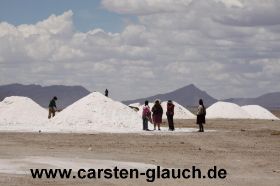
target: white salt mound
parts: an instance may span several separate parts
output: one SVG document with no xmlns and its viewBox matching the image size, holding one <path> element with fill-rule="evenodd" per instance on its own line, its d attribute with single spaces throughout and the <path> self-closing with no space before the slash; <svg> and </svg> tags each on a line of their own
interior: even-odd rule
<svg viewBox="0 0 280 186">
<path fill-rule="evenodd" d="M 194 119 L 197 117 L 193 114 L 187 109 L 178 103 L 174 101 L 173 102 L 174 106 L 175 104 L 174 111 L 174 119 Z M 166 117 L 167 105 L 167 101 L 165 101 L 161 103 L 161 107 L 162 106 L 164 111 L 163 116 L 164 119 L 168 118 Z"/>
<path fill-rule="evenodd" d="M 227 102 L 223 102 L 219 101 L 210 106 L 206 111 L 206 118 L 211 119 L 219 119 L 217 118 L 226 119 L 251 119 L 251 115 L 249 114 L 239 106 L 236 104 Z"/>
<path fill-rule="evenodd" d="M 56 116 L 52 121 L 56 127 L 58 127 L 63 131 L 73 131 L 77 132 L 81 131 L 94 132 L 136 132 L 142 130 L 142 119 L 137 113 L 127 106 L 119 102 L 113 100 L 97 92 L 94 92 L 81 99 L 69 106 Z"/>
<path fill-rule="evenodd" d="M 134 107 L 136 107 L 140 109 L 141 105 L 140 103 L 131 103 L 133 104 L 129 104 L 129 106 Z"/>
<path fill-rule="evenodd" d="M 136 112 L 138 112 L 140 110 L 141 104 L 139 103 L 134 103 L 127 105 Z"/>
<path fill-rule="evenodd" d="M 195 119 L 196 117 L 195 115 L 191 113 L 191 112 L 181 105 L 176 102 L 173 101 L 174 106 L 175 104 L 174 111 L 174 119 Z M 161 118 L 165 119 L 167 118 L 166 114 L 167 108 L 167 101 L 165 101 L 161 103 L 161 105 L 163 109 L 163 117 Z M 145 106 L 143 105 L 141 106 L 140 107 L 140 108 L 138 112 L 139 115 L 142 115 L 143 106 Z M 149 103 L 149 106 L 152 111 L 152 108 L 154 104 L 155 103 Z"/>
<path fill-rule="evenodd" d="M 35 127 L 47 121 L 48 120 L 47 118 L 48 114 L 47 110 L 43 108 L 31 99 L 26 97 L 14 96 L 13 96 L 5 98 L 1 103 L 0 101 L 0 125 L 2 128 L 6 126 L 16 126 L 21 125 L 19 129 Z"/>
<path fill-rule="evenodd" d="M 258 105 L 248 105 L 240 107 L 252 116 L 250 117 L 253 119 L 262 119 L 275 120 L 279 120 L 279 118 L 278 118 L 269 111 L 266 109 Z"/>
</svg>

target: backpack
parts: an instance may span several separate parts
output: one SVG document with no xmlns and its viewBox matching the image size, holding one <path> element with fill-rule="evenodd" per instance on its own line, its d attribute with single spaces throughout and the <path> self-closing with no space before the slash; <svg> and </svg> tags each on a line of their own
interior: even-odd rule
<svg viewBox="0 0 280 186">
<path fill-rule="evenodd" d="M 152 114 L 151 113 L 149 109 L 149 107 L 145 106 L 143 108 L 143 114 L 142 112 L 143 117 L 148 117 Z"/>
</svg>

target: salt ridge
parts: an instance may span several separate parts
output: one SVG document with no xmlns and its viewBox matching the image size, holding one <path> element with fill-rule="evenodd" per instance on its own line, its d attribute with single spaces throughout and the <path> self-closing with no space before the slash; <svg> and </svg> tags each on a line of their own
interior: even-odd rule
<svg viewBox="0 0 280 186">
<path fill-rule="evenodd" d="M 48 110 L 43 108 L 29 98 L 16 96 L 6 97 L 0 104 L 0 131 L 7 131 L 32 132 L 40 131 L 45 132 L 64 132 L 87 133 L 104 132 L 115 133 L 123 133 L 127 132 L 132 133 L 142 132 L 142 120 L 141 116 L 142 112 L 142 107 L 140 107 L 140 111 L 137 113 L 129 107 L 121 103 L 106 97 L 98 92 L 94 92 L 74 103 L 59 113 L 53 119 L 47 120 Z M 217 102 L 208 108 L 206 117 L 209 119 L 221 118 L 228 119 L 271 119 L 276 120 L 278 118 L 264 108 L 257 105 L 252 105 L 241 107 L 233 103 L 221 102 Z M 174 101 L 175 109 L 175 118 L 193 119 L 196 117 L 186 109 Z M 177 132 L 190 132 L 194 129 L 178 129 Z M 166 118 L 165 112 L 167 102 L 163 102 L 162 105 L 164 112 L 163 117 Z M 154 103 L 149 103 L 150 107 L 152 107 Z M 151 129 L 153 125 L 149 124 L 149 128 Z M 165 127 L 161 129 L 165 132 Z"/>
</svg>

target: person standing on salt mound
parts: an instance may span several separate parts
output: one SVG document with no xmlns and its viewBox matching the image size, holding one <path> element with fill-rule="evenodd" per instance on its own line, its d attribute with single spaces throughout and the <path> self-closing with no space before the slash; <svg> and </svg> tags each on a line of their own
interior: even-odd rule
<svg viewBox="0 0 280 186">
<path fill-rule="evenodd" d="M 55 113 L 57 109 L 56 104 L 57 98 L 55 95 L 51 101 L 50 100 L 49 107 L 49 113 L 48 117 L 50 120 L 50 118 L 55 116 Z"/>
<path fill-rule="evenodd" d="M 160 101 L 158 100 L 156 100 L 154 106 L 152 108 L 152 112 L 153 112 L 152 116 L 154 125 L 154 130 L 156 130 L 156 126 L 158 126 L 158 130 L 160 130 L 160 125 L 162 122 L 162 120 L 163 110 L 160 104 Z"/>
<path fill-rule="evenodd" d="M 108 97 L 109 93 L 108 89 L 106 89 L 105 92 L 105 96 Z"/>
<path fill-rule="evenodd" d="M 148 121 L 151 121 L 151 113 L 148 101 L 146 99 L 145 104 L 143 107 L 142 115 L 143 123 L 143 130 L 149 131 L 147 130 L 149 130 L 148 127 Z"/>
<path fill-rule="evenodd" d="M 166 114 L 168 122 L 169 128 L 170 131 L 174 131 L 174 121 L 173 123 L 174 109 L 175 105 L 173 104 L 171 100 L 170 99 L 167 103 L 167 109 Z"/>
<path fill-rule="evenodd" d="M 204 132 L 204 129 L 203 124 L 207 123 L 205 122 L 206 110 L 204 106 L 202 98 L 201 100 L 200 98 L 199 103 L 197 114 L 197 122 L 196 122 L 199 126 L 199 131 L 197 132 Z"/>
</svg>

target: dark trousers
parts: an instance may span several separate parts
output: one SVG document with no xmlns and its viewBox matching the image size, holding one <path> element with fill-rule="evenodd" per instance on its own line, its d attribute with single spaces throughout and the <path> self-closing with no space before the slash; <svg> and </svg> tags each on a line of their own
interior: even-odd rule
<svg viewBox="0 0 280 186">
<path fill-rule="evenodd" d="M 50 118 L 55 116 L 55 109 L 51 107 L 50 106 L 49 111 L 48 117 L 50 120 Z"/>
<path fill-rule="evenodd" d="M 204 128 L 202 123 L 197 124 L 199 125 L 199 130 L 200 132 L 204 132 Z"/>
<path fill-rule="evenodd" d="M 168 113 L 167 117 L 169 128 L 170 130 L 174 130 L 174 124 L 173 119 L 173 115 L 169 115 Z"/>
<path fill-rule="evenodd" d="M 148 118 L 144 117 L 146 118 L 142 118 L 143 120 L 143 130 L 148 130 Z"/>
</svg>

